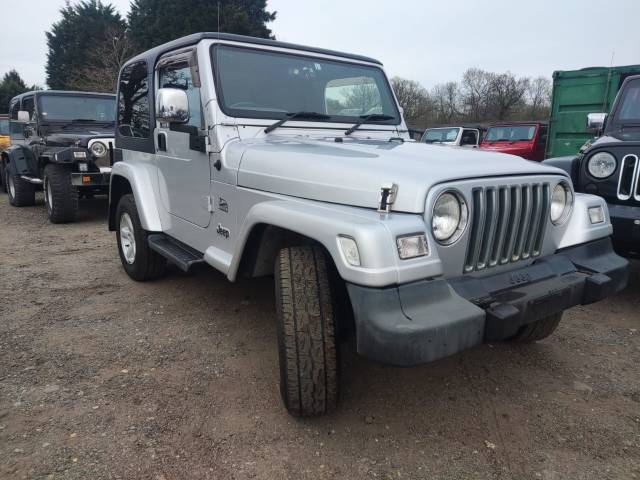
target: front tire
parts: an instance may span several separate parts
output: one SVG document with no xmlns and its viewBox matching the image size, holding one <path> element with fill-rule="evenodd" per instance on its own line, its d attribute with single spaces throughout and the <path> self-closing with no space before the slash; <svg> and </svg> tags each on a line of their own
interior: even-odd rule
<svg viewBox="0 0 640 480">
<path fill-rule="evenodd" d="M 118 248 L 122 264 L 128 275 L 136 281 L 146 281 L 158 278 L 163 275 L 166 265 L 166 259 L 149 247 L 147 238 L 149 233 L 142 228 L 134 198 L 132 194 L 123 195 L 118 204 L 116 215 L 117 222 L 116 229 Z"/>
<path fill-rule="evenodd" d="M 335 301 L 329 280 L 329 270 L 324 252 L 319 246 L 301 246 L 282 249 L 277 256 L 275 266 L 275 278 L 278 340 L 281 378 L 280 387 L 282 398 L 287 409 L 293 416 L 315 416 L 324 414 L 335 408 L 338 396 L 338 382 L 339 372 L 336 339 Z"/>
<path fill-rule="evenodd" d="M 13 175 L 7 167 L 5 170 L 5 187 L 8 194 L 10 204 L 16 207 L 31 206 L 35 205 L 35 186 L 32 184 L 24 180 L 18 175 Z"/>
<path fill-rule="evenodd" d="M 515 336 L 511 338 L 512 341 L 524 343 L 530 343 L 544 339 L 550 336 L 557 328 L 562 318 L 563 312 L 561 312 L 546 317 L 530 324 L 524 325 Z"/>
<path fill-rule="evenodd" d="M 72 185 L 70 168 L 62 165 L 48 164 L 44 170 L 44 179 L 43 183 L 44 189 L 45 204 L 49 218 L 52 223 L 66 223 L 75 221 L 77 217 L 78 205 L 78 189 Z"/>
</svg>

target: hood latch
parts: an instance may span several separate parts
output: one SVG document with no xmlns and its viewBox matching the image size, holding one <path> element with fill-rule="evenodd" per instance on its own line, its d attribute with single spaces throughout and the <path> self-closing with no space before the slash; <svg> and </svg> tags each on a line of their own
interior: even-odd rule
<svg viewBox="0 0 640 480">
<path fill-rule="evenodd" d="M 389 213 L 397 195 L 398 186 L 394 183 L 384 183 L 381 187 L 380 199 L 378 208 L 378 212 L 383 213 Z"/>
</svg>

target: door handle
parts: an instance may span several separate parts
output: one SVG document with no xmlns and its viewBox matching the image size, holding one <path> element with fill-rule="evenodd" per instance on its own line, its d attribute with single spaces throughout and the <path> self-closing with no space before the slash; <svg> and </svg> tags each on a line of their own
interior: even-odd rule
<svg viewBox="0 0 640 480">
<path fill-rule="evenodd" d="M 158 151 L 166 151 L 167 149 L 167 137 L 165 132 L 159 132 L 157 135 L 157 147 Z"/>
</svg>

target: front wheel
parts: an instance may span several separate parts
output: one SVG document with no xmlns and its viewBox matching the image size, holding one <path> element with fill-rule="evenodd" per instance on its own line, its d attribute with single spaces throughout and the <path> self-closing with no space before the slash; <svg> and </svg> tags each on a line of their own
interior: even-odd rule
<svg viewBox="0 0 640 480">
<path fill-rule="evenodd" d="M 336 406 L 338 395 L 338 382 L 339 372 L 336 339 L 335 299 L 330 285 L 327 259 L 323 250 L 317 246 L 301 246 L 281 249 L 275 261 L 275 279 L 278 340 L 281 378 L 280 387 L 282 398 L 288 411 L 294 416 L 315 416 L 327 413 Z"/>
<path fill-rule="evenodd" d="M 61 165 L 49 164 L 44 168 L 44 179 L 43 184 L 44 190 L 45 204 L 49 218 L 52 223 L 63 223 L 72 222 L 76 220 L 78 208 L 78 192 L 77 188 L 73 186 L 71 178 L 71 171 L 69 167 Z"/>
<path fill-rule="evenodd" d="M 148 233 L 142 228 L 133 195 L 128 193 L 122 197 L 118 204 L 116 215 L 117 220 L 116 231 L 119 254 L 124 269 L 131 278 L 137 281 L 145 281 L 158 278 L 163 274 L 166 266 L 166 259 L 150 248 L 147 241 Z"/>
<path fill-rule="evenodd" d="M 529 343 L 541 340 L 550 336 L 557 328 L 562 318 L 563 312 L 561 312 L 543 318 L 539 320 L 521 327 L 517 334 L 510 339 L 513 341 L 525 343 Z"/>
</svg>

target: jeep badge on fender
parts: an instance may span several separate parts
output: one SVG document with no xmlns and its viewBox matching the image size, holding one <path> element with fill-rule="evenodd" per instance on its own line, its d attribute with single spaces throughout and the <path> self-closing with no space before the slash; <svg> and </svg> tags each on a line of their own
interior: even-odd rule
<svg viewBox="0 0 640 480">
<path fill-rule="evenodd" d="M 495 152 L 445 148 L 411 141 L 396 99 L 380 62 L 368 57 L 231 34 L 199 32 L 142 53 L 125 64 L 119 77 L 116 146 L 124 160 L 113 165 L 108 227 L 115 232 L 121 261 L 129 277 L 142 282 L 160 277 L 169 261 L 184 270 L 205 263 L 224 273 L 231 282 L 242 276 L 274 276 L 281 396 L 290 414 L 301 416 L 321 415 L 336 407 L 339 394 L 338 346 L 346 333 L 355 331 L 357 352 L 377 361 L 398 366 L 411 366 L 443 358 L 482 343 L 502 340 L 537 341 L 553 333 L 567 307 L 595 302 L 625 287 L 629 263 L 611 250 L 611 226 L 605 201 L 595 196 L 575 193 L 569 175 L 559 169 Z M 204 208 L 202 198 L 223 198 L 232 208 Z M 603 220 L 595 223 L 588 220 L 595 210 Z"/>
</svg>

